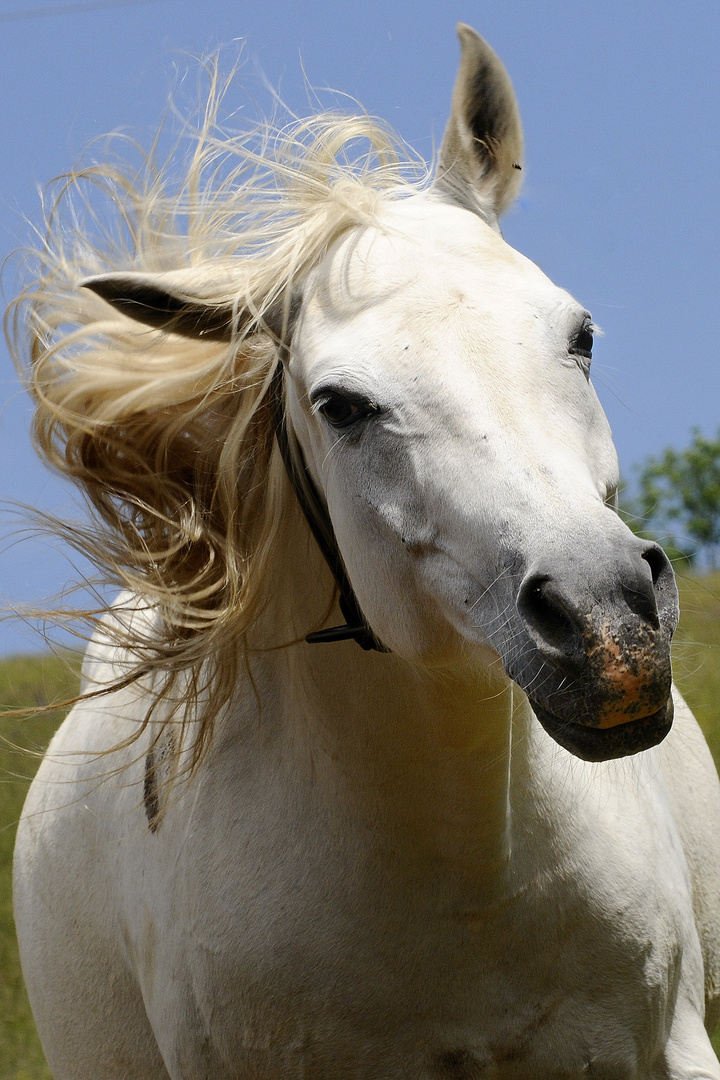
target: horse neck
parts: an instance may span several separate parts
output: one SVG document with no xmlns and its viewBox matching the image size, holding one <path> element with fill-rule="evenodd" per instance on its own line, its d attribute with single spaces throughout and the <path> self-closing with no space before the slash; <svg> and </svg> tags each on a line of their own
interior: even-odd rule
<svg viewBox="0 0 720 1080">
<path fill-rule="evenodd" d="M 415 668 L 396 657 L 363 653 L 351 643 L 338 650 L 332 645 L 314 647 L 298 674 L 307 711 L 306 730 L 314 746 L 321 746 L 337 768 L 359 809 L 371 819 L 374 832 L 385 831 L 393 842 L 404 836 L 416 853 L 420 848 L 453 859 L 503 863 L 510 852 L 513 686 L 474 664 L 429 671 Z"/>
<path fill-rule="evenodd" d="M 324 762 L 323 775 L 338 799 L 351 803 L 356 819 L 367 818 L 376 837 L 383 833 L 388 844 L 418 851 L 425 847 L 428 856 L 503 867 L 509 855 L 511 825 L 514 691 L 495 654 L 489 652 L 432 669 L 413 665 L 392 654 L 365 652 L 353 641 L 310 645 L 303 642 L 266 655 L 263 666 L 271 665 L 280 699 L 288 746 L 314 759 L 314 779 L 317 783 L 319 761 Z M 312 542 L 299 541 L 296 532 L 291 554 L 277 566 L 275 615 L 289 627 L 285 640 L 300 639 L 323 619 L 333 594 L 333 580 Z M 337 608 L 330 618 L 342 619 Z"/>
</svg>

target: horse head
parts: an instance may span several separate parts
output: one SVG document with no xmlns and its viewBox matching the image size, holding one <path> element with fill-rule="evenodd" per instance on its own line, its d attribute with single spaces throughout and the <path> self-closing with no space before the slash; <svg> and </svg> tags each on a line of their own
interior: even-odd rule
<svg viewBox="0 0 720 1080">
<path fill-rule="evenodd" d="M 577 756 L 597 761 L 634 753 L 661 741 L 672 725 L 670 642 L 678 617 L 673 570 L 659 546 L 635 537 L 616 514 L 617 461 L 608 424 L 589 378 L 594 329 L 589 312 L 502 239 L 497 220 L 517 193 L 521 172 L 522 136 L 514 92 L 506 72 L 490 47 L 469 27 L 460 27 L 462 55 L 449 121 L 432 184 L 406 198 L 377 199 L 372 220 L 344 230 L 299 277 L 257 333 L 275 334 L 284 371 L 284 419 L 339 549 L 342 567 L 372 633 L 387 649 L 414 664 L 441 665 L 475 653 L 483 664 L 500 659 L 507 674 L 526 692 L 538 720 L 554 739 Z M 197 288 L 189 270 L 172 275 L 110 274 L 83 283 L 140 322 L 188 336 L 229 338 L 247 313 L 212 301 L 212 288 Z"/>
</svg>

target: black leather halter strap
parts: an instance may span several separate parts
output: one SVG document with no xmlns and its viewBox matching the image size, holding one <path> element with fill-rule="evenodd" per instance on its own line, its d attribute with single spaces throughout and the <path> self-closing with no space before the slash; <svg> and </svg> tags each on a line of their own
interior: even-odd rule
<svg viewBox="0 0 720 1080">
<path fill-rule="evenodd" d="M 339 592 L 339 606 L 347 622 L 343 625 L 312 632 L 304 639 L 311 644 L 353 639 L 365 650 L 389 651 L 375 636 L 366 621 L 347 575 L 329 516 L 306 465 L 301 448 L 287 422 L 284 404 L 284 369 L 282 361 L 278 361 L 273 377 L 269 393 L 276 439 L 291 485 L 311 531 L 335 579 Z"/>
</svg>

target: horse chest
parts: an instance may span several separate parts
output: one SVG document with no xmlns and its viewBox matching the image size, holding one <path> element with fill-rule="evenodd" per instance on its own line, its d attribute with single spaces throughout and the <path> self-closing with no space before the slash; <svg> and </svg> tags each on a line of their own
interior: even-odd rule
<svg viewBox="0 0 720 1080">
<path fill-rule="evenodd" d="M 334 1080 L 339 1076 L 370 1080 L 419 1080 L 544 1080 L 585 1076 L 592 1061 L 591 1075 L 631 1078 L 661 1051 L 679 977 L 679 949 L 651 957 L 649 943 L 633 942 L 633 956 L 623 955 L 619 942 L 585 940 L 568 944 L 567 936 L 578 928 L 534 925 L 534 941 L 525 926 L 514 930 L 497 918 L 469 929 L 425 924 L 393 928 L 384 938 L 378 929 L 347 922 L 342 937 L 328 912 L 317 912 L 313 929 L 306 911 L 282 928 L 265 926 L 264 942 L 252 931 L 252 922 L 263 917 L 257 909 L 222 947 L 219 938 L 196 940 L 183 958 L 183 980 L 164 978 L 158 1013 L 172 1020 L 164 1029 L 169 1045 L 162 1046 L 167 1059 L 196 1063 L 188 1075 L 276 1080 L 277 1076 Z M 647 968 L 664 966 L 665 978 L 650 977 Z"/>
<path fill-rule="evenodd" d="M 209 824 L 185 840 L 183 874 L 165 874 L 161 862 L 178 864 L 169 820 L 153 838 L 163 890 L 149 923 L 185 926 L 183 937 L 167 938 L 142 979 L 151 1017 L 164 1015 L 170 1055 L 185 1061 L 210 1061 L 213 1077 L 410 1078 L 533 1078 L 582 1076 L 593 1061 L 591 1075 L 628 1076 L 660 1046 L 679 981 L 684 897 L 653 883 L 651 896 L 640 865 L 634 875 L 621 865 L 612 881 L 591 881 L 584 869 L 559 862 L 518 887 L 483 884 L 451 860 L 410 860 L 374 845 L 363 831 L 316 813 L 313 827 L 266 802 L 259 808 L 236 806 L 230 821 L 221 822 L 218 806 L 207 817 L 222 834 L 235 836 L 234 851 L 217 851 Z M 206 883 L 198 892 L 188 883 Z"/>
</svg>

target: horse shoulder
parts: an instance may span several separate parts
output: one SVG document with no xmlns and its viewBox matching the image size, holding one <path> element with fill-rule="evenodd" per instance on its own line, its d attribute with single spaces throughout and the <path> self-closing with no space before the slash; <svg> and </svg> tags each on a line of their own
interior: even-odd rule
<svg viewBox="0 0 720 1080">
<path fill-rule="evenodd" d="M 102 690 L 123 679 L 138 660 L 125 643 L 135 640 L 151 640 L 157 619 L 155 611 L 149 604 L 127 589 L 117 595 L 93 633 L 85 653 L 82 664 L 80 694 L 85 695 Z"/>
<path fill-rule="evenodd" d="M 120 595 L 89 643 L 82 669 L 80 697 L 54 735 L 31 785 L 18 828 L 14 870 L 16 901 L 20 921 L 50 898 L 55 915 L 64 904 L 80 915 L 88 932 L 94 923 L 101 924 L 117 894 L 118 849 L 128 846 L 143 799 L 143 782 L 148 736 L 142 730 L 149 700 L 145 687 L 131 684 L 108 690 L 114 682 L 120 684 L 135 661 L 114 635 L 113 622 L 128 628 L 131 620 L 148 619 L 148 611 L 127 593 Z M 46 932 L 52 936 L 53 917 Z"/>
<path fill-rule="evenodd" d="M 14 901 L 23 970 L 36 1022 L 53 1075 L 59 1078 L 77 1077 L 78 1030 L 83 1041 L 84 1060 L 92 1075 L 115 1080 L 131 1075 L 139 1080 L 168 1080 L 147 1018 L 128 942 L 125 915 L 128 867 L 137 861 L 135 850 L 144 836 L 136 806 L 142 805 L 142 750 L 133 743 L 111 754 L 113 747 L 133 734 L 139 721 L 137 704 L 126 689 L 104 699 L 81 701 L 73 708 L 53 739 L 30 790 L 18 829 L 14 868 Z M 95 684 L 111 675 L 107 656 L 101 661 L 98 648 L 85 675 Z"/>
</svg>

